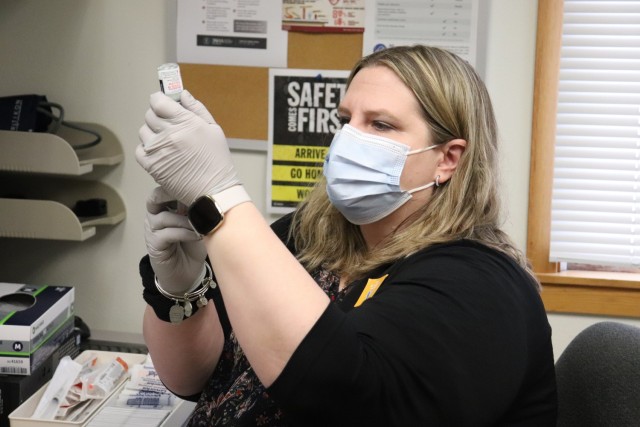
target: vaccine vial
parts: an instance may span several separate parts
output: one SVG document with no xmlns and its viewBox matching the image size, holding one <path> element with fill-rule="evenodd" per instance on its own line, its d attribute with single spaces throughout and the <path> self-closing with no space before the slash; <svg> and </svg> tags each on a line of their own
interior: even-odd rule
<svg viewBox="0 0 640 427">
<path fill-rule="evenodd" d="M 174 63 L 165 63 L 158 67 L 158 75 L 160 86 L 162 92 L 176 101 L 180 101 L 180 95 L 183 90 L 183 85 L 178 64 Z"/>
</svg>

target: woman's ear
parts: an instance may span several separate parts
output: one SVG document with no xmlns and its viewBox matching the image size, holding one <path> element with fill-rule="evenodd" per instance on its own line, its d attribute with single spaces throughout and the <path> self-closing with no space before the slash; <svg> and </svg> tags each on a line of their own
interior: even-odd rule
<svg viewBox="0 0 640 427">
<path fill-rule="evenodd" d="M 455 139 L 443 144 L 441 150 L 444 155 L 442 159 L 438 164 L 436 170 L 436 175 L 439 175 L 439 183 L 441 184 L 446 182 L 450 179 L 457 167 L 460 159 L 466 148 L 467 141 L 462 139 Z"/>
</svg>

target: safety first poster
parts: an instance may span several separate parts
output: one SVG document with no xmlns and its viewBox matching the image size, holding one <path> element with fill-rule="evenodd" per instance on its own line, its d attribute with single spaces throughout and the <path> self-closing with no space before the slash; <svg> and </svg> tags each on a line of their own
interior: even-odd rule
<svg viewBox="0 0 640 427">
<path fill-rule="evenodd" d="M 323 162 L 334 134 L 340 127 L 337 109 L 345 91 L 348 71 L 334 70 L 270 69 L 269 78 L 269 147 L 268 156 L 269 162 L 267 182 L 267 212 L 278 214 L 288 213 L 307 196 L 311 189 L 322 176 Z"/>
</svg>

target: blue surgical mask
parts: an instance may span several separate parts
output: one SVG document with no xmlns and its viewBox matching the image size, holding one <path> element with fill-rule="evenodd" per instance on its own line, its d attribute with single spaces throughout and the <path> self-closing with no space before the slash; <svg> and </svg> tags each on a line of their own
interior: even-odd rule
<svg viewBox="0 0 640 427">
<path fill-rule="evenodd" d="M 342 213 L 348 221 L 357 225 L 373 223 L 387 216 L 406 203 L 414 192 L 426 189 L 436 184 L 436 181 L 410 190 L 401 190 L 400 179 L 407 156 L 433 149 L 435 145 L 411 151 L 409 146 L 380 136 L 364 133 L 346 124 L 334 137 L 325 160 L 323 173 L 327 181 L 326 190 L 331 204 Z"/>
</svg>

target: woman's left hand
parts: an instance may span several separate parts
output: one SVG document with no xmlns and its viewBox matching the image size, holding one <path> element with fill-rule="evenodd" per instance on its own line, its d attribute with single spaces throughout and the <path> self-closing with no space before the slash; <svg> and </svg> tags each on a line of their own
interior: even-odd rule
<svg viewBox="0 0 640 427">
<path fill-rule="evenodd" d="M 136 158 L 138 162 L 166 192 L 188 206 L 197 198 L 206 194 L 215 194 L 240 183 L 233 165 L 225 136 L 221 128 L 213 119 L 206 109 L 188 93 L 183 93 L 184 102 L 178 103 L 159 91 L 150 96 L 150 107 L 145 116 L 145 124 L 140 128 L 139 136 L 142 143 L 136 148 Z"/>
</svg>

